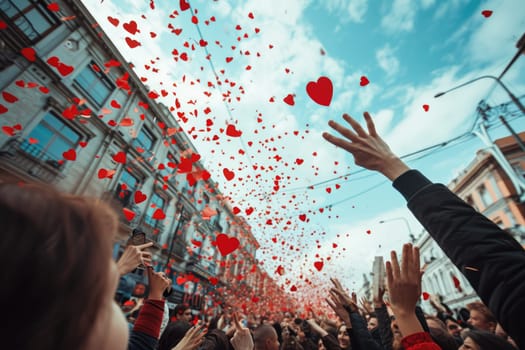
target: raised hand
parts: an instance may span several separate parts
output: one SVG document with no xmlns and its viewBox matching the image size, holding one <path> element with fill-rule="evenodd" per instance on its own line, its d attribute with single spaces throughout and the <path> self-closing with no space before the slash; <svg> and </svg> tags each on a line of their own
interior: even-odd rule
<svg viewBox="0 0 525 350">
<path fill-rule="evenodd" d="M 196 325 L 188 330 L 185 335 L 177 345 L 171 350 L 193 350 L 197 349 L 200 344 L 201 344 L 206 333 L 205 324 L 199 324 L 201 325 Z"/>
<path fill-rule="evenodd" d="M 374 310 L 373 310 L 372 306 L 368 300 L 364 297 L 361 297 L 360 300 L 360 302 L 363 308 L 368 314 L 373 313 Z"/>
<path fill-rule="evenodd" d="M 249 329 L 242 326 L 239 321 L 237 312 L 233 312 L 233 323 L 235 331 L 233 336 L 230 341 L 230 342 L 235 350 L 252 350 L 254 347 L 254 343 Z"/>
<path fill-rule="evenodd" d="M 328 133 L 323 133 L 323 137 L 329 142 L 344 149 L 353 155 L 356 164 L 370 170 L 375 170 L 380 172 L 390 179 L 393 180 L 409 169 L 407 165 L 400 160 L 390 149 L 389 147 L 377 133 L 372 119 L 368 112 L 364 112 L 364 116 L 368 129 L 368 133 L 363 129 L 361 125 L 347 114 L 343 114 L 343 119 L 352 126 L 354 131 L 334 121 L 329 121 L 328 125 L 340 134 L 345 138 L 340 138 Z"/>
<path fill-rule="evenodd" d="M 123 255 L 120 258 L 117 263 L 117 267 L 119 272 L 121 276 L 126 274 L 132 271 L 140 265 L 149 266 L 151 265 L 151 253 L 146 250 L 148 248 L 152 246 L 154 242 L 149 242 L 144 244 L 136 246 L 132 245 L 128 245 L 124 251 Z"/>
<path fill-rule="evenodd" d="M 403 335 L 407 336 L 422 331 L 422 327 L 415 314 L 415 307 L 421 293 L 421 278 L 419 248 L 406 243 L 403 247 L 402 260 L 400 265 L 395 251 L 391 251 L 391 262 L 386 262 L 386 271 L 390 301 L 390 305 L 395 316 L 398 325 Z"/>
<path fill-rule="evenodd" d="M 150 288 L 148 299 L 157 300 L 163 300 L 163 294 L 166 289 L 171 286 L 172 281 L 165 276 L 164 272 L 154 272 L 152 267 L 148 267 L 148 280 Z"/>
</svg>

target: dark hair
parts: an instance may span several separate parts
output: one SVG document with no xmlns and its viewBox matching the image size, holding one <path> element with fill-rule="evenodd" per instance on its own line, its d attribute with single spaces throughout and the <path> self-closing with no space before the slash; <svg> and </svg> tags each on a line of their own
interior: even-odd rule
<svg viewBox="0 0 525 350">
<path fill-rule="evenodd" d="M 173 311 L 173 316 L 178 316 L 183 315 L 186 310 L 190 308 L 190 306 L 189 305 L 185 303 L 177 304 Z"/>
<path fill-rule="evenodd" d="M 97 199 L 90 199 L 61 193 L 49 186 L 29 184 L 0 183 L 0 221 L 2 225 L 2 235 L 0 247 L 0 266 L 4 267 L 0 277 L 0 309 L 2 313 L 0 328 L 11 348 L 22 349 L 80 349 L 85 348 L 107 294 L 110 280 L 108 273 L 112 250 L 111 243 L 118 226 L 118 218 L 109 205 Z M 38 294 L 38 300 L 33 299 Z"/>
<path fill-rule="evenodd" d="M 506 340 L 492 333 L 486 331 L 474 330 L 469 330 L 465 335 L 463 339 L 470 338 L 480 347 L 480 350 L 490 350 L 494 349 L 503 350 L 515 350 L 517 349 Z"/>
<path fill-rule="evenodd" d="M 191 328 L 191 324 L 183 320 L 179 320 L 168 324 L 161 336 L 159 340 L 158 350 L 170 350 L 178 344 L 182 339 L 185 335 L 187 331 Z"/>
<path fill-rule="evenodd" d="M 455 340 L 454 339 L 445 329 L 441 328 L 437 328 L 429 327 L 430 334 L 433 341 L 439 345 L 442 350 L 457 350 L 458 346 Z"/>
</svg>

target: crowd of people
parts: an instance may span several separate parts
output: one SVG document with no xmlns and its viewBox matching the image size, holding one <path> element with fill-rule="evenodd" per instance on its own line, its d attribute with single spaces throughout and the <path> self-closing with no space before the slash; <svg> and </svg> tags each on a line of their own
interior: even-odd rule
<svg viewBox="0 0 525 350">
<path fill-rule="evenodd" d="M 366 130 L 349 115 L 342 116 L 351 129 L 333 121 L 328 123 L 341 137 L 326 133 L 322 136 L 329 142 L 351 153 L 359 166 L 382 173 L 407 200 L 408 207 L 469 281 L 481 299 L 455 314 L 437 299 L 432 298 L 436 314 L 426 315 L 418 305 L 422 294 L 419 249 L 409 244 L 403 245 L 401 259 L 394 250 L 386 264 L 386 290 L 379 290 L 372 301 L 362 300 L 360 306 L 355 293 L 348 293 L 336 277 L 332 279 L 332 287 L 326 291 L 326 310 L 317 310 L 306 317 L 292 312 L 263 315 L 257 319 L 233 309 L 206 321 L 195 322 L 187 305 L 180 304 L 170 313 L 163 295 L 172 283 L 163 273 L 152 270 L 148 244 L 128 247 L 117 263 L 112 260 L 111 247 L 118 225 L 117 214 L 102 200 L 68 195 L 42 185 L 4 182 L 0 184 L 0 211 L 4 228 L 0 257 L 4 271 L 1 276 L 0 304 L 4 314 L 0 322 L 0 330 L 5 348 L 26 350 L 107 349 L 157 350 L 227 349 L 242 350 L 321 349 L 375 350 L 458 349 L 486 350 L 493 349 L 525 349 L 525 251 L 513 238 L 442 185 L 433 183 L 416 170 L 411 169 L 393 153 L 377 133 L 371 117 L 365 112 Z M 121 306 L 134 315 L 127 323 L 121 308 L 114 300 L 119 276 L 128 273 L 141 264 L 148 270 L 148 296 L 138 304 L 124 302 Z"/>
</svg>

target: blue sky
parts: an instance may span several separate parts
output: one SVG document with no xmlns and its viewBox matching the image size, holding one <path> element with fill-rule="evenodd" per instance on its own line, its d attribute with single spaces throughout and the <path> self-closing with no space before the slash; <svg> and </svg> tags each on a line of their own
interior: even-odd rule
<svg viewBox="0 0 525 350">
<path fill-rule="evenodd" d="M 449 139 L 468 130 L 475 117 L 477 102 L 484 98 L 491 106 L 506 102 L 509 98 L 489 80 L 483 80 L 438 99 L 433 94 L 484 74 L 498 75 L 516 51 L 515 44 L 525 27 L 525 2 L 518 0 L 467 1 L 404 0 L 384 1 L 377 0 L 275 1 L 246 0 L 190 1 L 199 19 L 199 27 L 222 83 L 220 91 L 206 87 L 207 82 L 215 79 L 189 11 L 180 12 L 177 2 L 155 2 L 155 11 L 149 8 L 149 2 L 82 0 L 88 7 L 97 9 L 94 16 L 125 57 L 135 64 L 137 73 L 148 78 L 147 86 L 157 91 L 163 88 L 176 93 L 186 114 L 198 108 L 199 115 L 182 124 L 186 130 L 205 128 L 206 118 L 213 118 L 212 132 L 196 132 L 194 143 L 211 173 L 233 205 L 243 209 L 252 206 L 257 210 L 247 217 L 262 247 L 257 255 L 272 275 L 277 265 L 284 265 L 285 276 L 275 278 L 286 285 L 297 284 L 299 297 L 315 294 L 305 283 L 305 276 L 316 283 L 326 283 L 328 275 L 337 275 L 355 288 L 362 282 L 361 274 L 370 272 L 374 255 L 386 255 L 390 249 L 399 249 L 409 236 L 401 219 L 378 225 L 379 220 L 400 217 L 408 218 L 414 232 L 421 229 L 408 212 L 402 199 L 380 175 L 365 172 L 307 190 L 310 185 L 358 170 L 350 156 L 323 141 L 319 135 L 328 129 L 326 122 L 347 112 L 361 119 L 362 112 L 368 110 L 374 115 L 380 132 L 398 154 L 406 154 Z M 472 160 L 481 142 L 473 139 L 409 164 L 420 169 L 433 180 L 448 183 L 458 171 Z M 333 82 L 334 94 L 329 108 L 318 105 L 306 95 L 306 84 L 326 75 Z M 517 96 L 525 93 L 522 57 L 505 76 L 504 81 Z M 218 130 L 233 122 L 244 134 L 239 138 L 230 138 Z M 135 19 L 141 32 L 133 36 L 122 29 L 122 24 Z M 174 48 L 189 55 L 188 61 L 174 61 L 171 53 Z M 140 41 L 141 47 L 130 49 L 125 43 L 126 35 Z M 235 171 L 236 179 L 227 182 L 222 173 L 224 167 Z M 295 94 L 295 106 L 289 106 L 282 101 L 289 94 Z M 231 90 L 232 101 L 224 105 L 220 95 Z M 321 260 L 326 264 L 320 273 L 313 268 L 313 262 Z M 108 23 L 107 16 L 119 17 L 120 25 L 116 27 Z M 179 36 L 169 32 L 168 23 L 183 30 Z M 495 137 L 508 135 L 504 129 L 498 128 L 490 132 Z M 158 74 L 145 69 L 145 63 L 159 68 Z M 523 124 L 515 120 L 511 124 L 519 131 L 523 131 Z M 362 88 L 359 84 L 362 75 L 371 82 Z M 273 191 L 277 175 L 281 178 L 279 191 Z M 163 103 L 172 107 L 175 99 L 170 95 Z M 183 46 L 185 40 L 197 47 L 194 51 Z M 318 209 L 351 198 L 322 212 Z M 480 13 L 484 10 L 494 11 L 488 19 Z M 174 9 L 179 11 L 177 18 L 168 18 Z M 219 136 L 219 142 L 206 140 L 213 135 Z M 307 214 L 308 221 L 300 221 L 299 214 Z M 208 107 L 213 111 L 206 117 L 202 111 Z M 153 31 L 158 35 L 153 40 L 148 33 Z M 300 165 L 295 164 L 297 157 L 305 161 Z M 429 112 L 423 110 L 423 104 L 429 104 Z M 216 22 L 205 23 L 213 15 Z M 227 87 L 226 79 L 236 85 Z M 227 56 L 234 59 L 226 64 Z M 265 224 L 271 218 L 273 225 Z"/>
</svg>

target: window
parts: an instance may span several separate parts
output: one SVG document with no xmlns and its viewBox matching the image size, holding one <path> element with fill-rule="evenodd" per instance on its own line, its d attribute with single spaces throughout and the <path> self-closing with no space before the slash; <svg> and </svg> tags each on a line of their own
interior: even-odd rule
<svg viewBox="0 0 525 350">
<path fill-rule="evenodd" d="M 48 112 L 39 124 L 34 128 L 21 145 L 21 149 L 25 152 L 43 161 L 48 162 L 58 168 L 57 161 L 63 159 L 63 153 L 68 150 L 76 147 L 81 138 L 79 134 L 52 113 Z M 30 139 L 37 140 L 37 143 L 29 142 Z"/>
<path fill-rule="evenodd" d="M 144 127 L 142 127 L 137 137 L 134 141 L 134 144 L 139 147 L 145 150 L 150 151 L 153 147 L 155 142 L 155 138 L 154 137 L 150 131 Z"/>
<path fill-rule="evenodd" d="M 44 1 L 28 0 L 5 0 L 0 2 L 0 9 L 18 28 L 31 42 L 35 43 L 44 37 L 61 24 L 58 19 L 50 10 L 47 9 L 47 5 Z"/>
<path fill-rule="evenodd" d="M 482 185 L 478 188 L 478 192 L 483 203 L 485 207 L 487 207 L 492 203 L 492 199 L 489 192 L 488 192 L 486 187 L 483 185 Z"/>
<path fill-rule="evenodd" d="M 113 84 L 93 61 L 88 65 L 75 77 L 75 82 L 92 101 L 100 108 L 115 88 Z"/>
<path fill-rule="evenodd" d="M 154 219 L 153 216 L 156 210 L 159 209 L 163 210 L 164 208 L 165 201 L 161 196 L 154 192 L 152 195 L 146 214 L 144 221 L 146 224 L 152 227 L 157 227 L 159 220 Z"/>
<path fill-rule="evenodd" d="M 123 206 L 128 207 L 131 203 L 132 194 L 136 191 L 139 181 L 128 169 L 123 169 L 120 180 L 115 193 L 117 199 L 121 202 Z"/>
<path fill-rule="evenodd" d="M 160 172 L 163 177 L 166 177 L 172 175 L 178 163 L 178 161 L 177 161 L 172 153 L 168 153 L 166 161 L 164 164 L 164 168 Z"/>
</svg>

